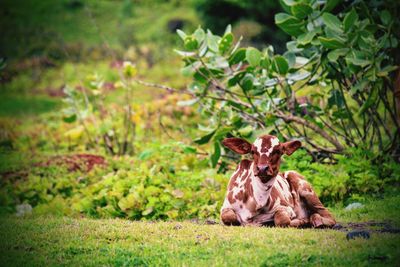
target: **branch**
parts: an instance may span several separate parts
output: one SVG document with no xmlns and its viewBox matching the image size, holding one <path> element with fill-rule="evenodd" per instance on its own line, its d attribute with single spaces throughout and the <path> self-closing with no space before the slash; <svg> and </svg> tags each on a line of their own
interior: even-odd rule
<svg viewBox="0 0 400 267">
<path fill-rule="evenodd" d="M 147 82 L 137 79 L 135 79 L 133 80 L 139 84 L 149 87 L 159 88 L 162 89 L 166 90 L 171 93 L 183 93 L 187 94 L 194 95 L 193 93 L 187 90 L 181 90 L 171 87 L 163 85 L 152 83 Z"/>
<path fill-rule="evenodd" d="M 344 148 L 337 140 L 333 138 L 325 131 L 317 126 L 302 118 L 296 116 L 290 115 L 286 115 L 281 112 L 277 111 L 279 113 L 273 113 L 273 115 L 282 119 L 286 122 L 296 122 L 296 123 L 304 125 L 306 127 L 311 129 L 315 132 L 319 134 L 332 144 L 334 145 L 336 149 L 336 153 L 344 150 Z"/>
</svg>

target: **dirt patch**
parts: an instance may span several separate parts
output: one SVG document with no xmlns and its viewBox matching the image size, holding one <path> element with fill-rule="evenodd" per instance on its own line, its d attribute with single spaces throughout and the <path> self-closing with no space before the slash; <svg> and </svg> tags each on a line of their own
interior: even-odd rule
<svg viewBox="0 0 400 267">
<path fill-rule="evenodd" d="M 383 222 L 370 221 L 366 222 L 356 222 L 344 223 L 336 224 L 333 228 L 333 230 L 336 230 L 344 232 L 357 231 L 364 231 L 380 233 L 394 233 L 392 234 L 400 233 L 400 228 L 396 228 L 389 222 Z"/>
<path fill-rule="evenodd" d="M 88 172 L 92 170 L 96 166 L 104 166 L 107 164 L 105 158 L 101 156 L 97 155 L 89 154 L 75 154 L 77 155 L 72 155 L 56 156 L 49 159 L 48 161 L 36 164 L 35 166 L 44 167 L 53 165 L 60 166 L 66 166 L 69 171 L 77 171 Z"/>
</svg>

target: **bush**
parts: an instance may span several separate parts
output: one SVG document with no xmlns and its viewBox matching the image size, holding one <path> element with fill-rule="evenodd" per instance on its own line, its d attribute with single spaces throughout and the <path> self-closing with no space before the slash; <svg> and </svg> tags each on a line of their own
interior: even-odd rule
<svg viewBox="0 0 400 267">
<path fill-rule="evenodd" d="M 168 145 L 155 144 L 142 152 L 136 157 L 108 158 L 108 167 L 94 169 L 88 173 L 78 172 L 71 172 L 60 166 L 33 168 L 29 174 L 25 177 L 15 175 L 12 179 L 3 179 L 0 185 L 0 206 L 11 212 L 18 205 L 25 203 L 34 207 L 34 213 L 41 214 L 50 213 L 56 215 L 85 215 L 98 218 L 119 217 L 140 220 L 181 220 L 195 218 L 218 218 L 220 208 L 224 199 L 229 178 L 228 174 L 219 174 L 213 169 L 206 169 L 208 162 L 195 154 L 196 150 L 181 143 L 172 143 Z M 300 150 L 291 156 L 285 157 L 281 171 L 294 170 L 305 176 L 311 183 L 324 204 L 331 204 L 362 200 L 367 196 L 380 196 L 389 186 L 400 183 L 399 176 L 400 170 L 397 164 L 388 158 L 379 166 L 375 165 L 362 150 L 353 150 L 351 158 L 340 156 L 336 165 L 329 165 L 313 162 L 305 150 Z"/>
<path fill-rule="evenodd" d="M 387 153 L 395 153 L 399 147 L 398 139 L 400 131 L 400 126 L 396 117 L 395 90 L 392 85 L 393 73 L 397 68 L 396 62 L 398 39 L 394 31 L 398 24 L 391 13 L 383 5 L 369 6 L 363 1 L 342 7 L 343 11 L 336 14 L 330 13 L 338 3 L 333 1 L 282 1 L 286 13 L 275 14 L 275 23 L 294 39 L 286 44 L 288 49 L 283 55 L 275 54 L 273 47 L 267 47 L 261 51 L 254 47 L 240 48 L 240 39 L 236 42 L 229 25 L 222 36 L 214 35 L 211 31 L 200 28 L 190 35 L 178 30 L 185 51 L 177 51 L 185 63 L 182 73 L 193 78 L 193 82 L 185 93 L 191 94 L 193 99 L 192 103 L 199 103 L 204 116 L 210 118 L 208 127 L 209 131 L 199 140 L 212 141 L 215 147 L 220 146 L 220 139 L 228 135 L 249 137 L 254 129 L 259 129 L 266 133 L 277 135 L 284 140 L 295 138 L 302 139 L 310 152 L 314 150 L 320 155 L 346 153 L 347 148 L 358 148 Z"/>
</svg>

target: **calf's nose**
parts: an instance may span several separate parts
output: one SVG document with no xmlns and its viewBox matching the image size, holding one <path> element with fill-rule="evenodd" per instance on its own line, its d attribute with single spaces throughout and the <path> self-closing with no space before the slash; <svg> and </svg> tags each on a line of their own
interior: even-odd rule
<svg viewBox="0 0 400 267">
<path fill-rule="evenodd" d="M 258 172 L 261 173 L 266 173 L 268 171 L 269 167 L 268 165 L 258 165 L 257 168 Z"/>
</svg>

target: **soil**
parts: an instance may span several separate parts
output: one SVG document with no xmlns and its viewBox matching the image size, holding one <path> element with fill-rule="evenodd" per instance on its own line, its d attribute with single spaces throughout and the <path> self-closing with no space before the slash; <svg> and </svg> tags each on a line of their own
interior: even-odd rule
<svg viewBox="0 0 400 267">
<path fill-rule="evenodd" d="M 62 166 L 66 166 L 69 171 L 77 171 L 88 172 L 92 170 L 96 165 L 100 166 L 104 166 L 107 164 L 104 157 L 98 155 L 88 154 L 74 154 L 76 155 L 71 155 L 57 156 L 50 158 L 48 161 L 36 164 L 36 166 L 46 167 L 52 165 Z"/>
</svg>

